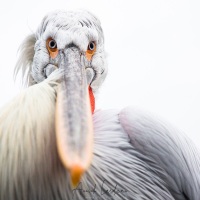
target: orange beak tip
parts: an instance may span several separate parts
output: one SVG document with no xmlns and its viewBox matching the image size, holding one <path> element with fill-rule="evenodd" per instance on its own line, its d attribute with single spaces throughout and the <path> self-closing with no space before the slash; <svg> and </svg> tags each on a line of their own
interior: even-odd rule
<svg viewBox="0 0 200 200">
<path fill-rule="evenodd" d="M 76 165 L 72 167 L 71 167 L 70 171 L 71 181 L 72 188 L 78 187 L 77 186 L 80 182 L 82 176 L 84 172 L 84 171 L 83 167 L 79 166 L 80 165 Z"/>
</svg>

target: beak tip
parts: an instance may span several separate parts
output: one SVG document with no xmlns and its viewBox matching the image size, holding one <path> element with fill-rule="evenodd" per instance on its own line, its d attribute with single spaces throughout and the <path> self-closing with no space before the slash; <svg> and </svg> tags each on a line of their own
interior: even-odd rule
<svg viewBox="0 0 200 200">
<path fill-rule="evenodd" d="M 85 170 L 84 171 L 83 167 L 77 164 L 78 165 L 75 165 L 70 168 L 71 184 L 73 188 L 77 187 L 77 185 L 78 185 Z"/>
</svg>

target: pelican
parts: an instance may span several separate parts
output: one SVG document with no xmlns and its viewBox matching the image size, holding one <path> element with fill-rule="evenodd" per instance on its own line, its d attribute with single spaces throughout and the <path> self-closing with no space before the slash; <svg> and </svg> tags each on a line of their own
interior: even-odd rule
<svg viewBox="0 0 200 200">
<path fill-rule="evenodd" d="M 76 200 L 83 199 L 146 200 L 200 200 L 200 153 L 197 147 L 181 132 L 170 125 L 163 122 L 157 117 L 132 107 L 128 107 L 121 110 L 95 110 L 95 101 L 96 95 L 107 74 L 106 54 L 104 48 L 104 37 L 100 22 L 94 15 L 86 11 L 55 11 L 46 15 L 39 26 L 36 32 L 25 39 L 21 47 L 21 53 L 15 69 L 15 75 L 22 72 L 24 82 L 28 87 L 0 109 L 0 200 Z"/>
</svg>

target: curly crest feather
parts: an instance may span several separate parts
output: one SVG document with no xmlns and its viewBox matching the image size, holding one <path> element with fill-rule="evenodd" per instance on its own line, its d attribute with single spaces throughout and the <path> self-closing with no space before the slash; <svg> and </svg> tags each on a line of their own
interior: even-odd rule
<svg viewBox="0 0 200 200">
<path fill-rule="evenodd" d="M 34 52 L 35 54 L 34 49 L 35 43 L 36 41 L 35 34 L 31 34 L 26 37 L 22 43 L 19 49 L 19 57 L 15 67 L 14 74 L 14 76 L 15 80 L 17 76 L 20 72 L 22 76 L 22 84 L 26 86 L 29 86 L 34 84 L 34 80 L 32 78 L 30 74 L 32 62 L 33 62 Z"/>
</svg>

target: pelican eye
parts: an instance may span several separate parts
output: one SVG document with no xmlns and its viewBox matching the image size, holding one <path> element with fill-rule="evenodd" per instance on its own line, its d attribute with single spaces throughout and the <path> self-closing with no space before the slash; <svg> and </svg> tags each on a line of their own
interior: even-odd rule
<svg viewBox="0 0 200 200">
<path fill-rule="evenodd" d="M 87 49 L 86 53 L 86 57 L 89 61 L 93 58 L 92 57 L 94 54 L 96 50 L 96 43 L 93 41 L 89 43 Z"/>
<path fill-rule="evenodd" d="M 57 55 L 58 54 L 58 50 L 56 41 L 54 39 L 50 38 L 48 38 L 46 42 L 46 46 L 49 53 L 50 57 L 54 59 Z"/>
<path fill-rule="evenodd" d="M 88 50 L 89 50 L 93 51 L 95 47 L 95 43 L 94 42 L 90 42 L 88 46 Z"/>
<path fill-rule="evenodd" d="M 52 49 L 58 48 L 57 47 L 56 41 L 52 39 L 52 40 L 49 41 L 49 47 Z"/>
</svg>

